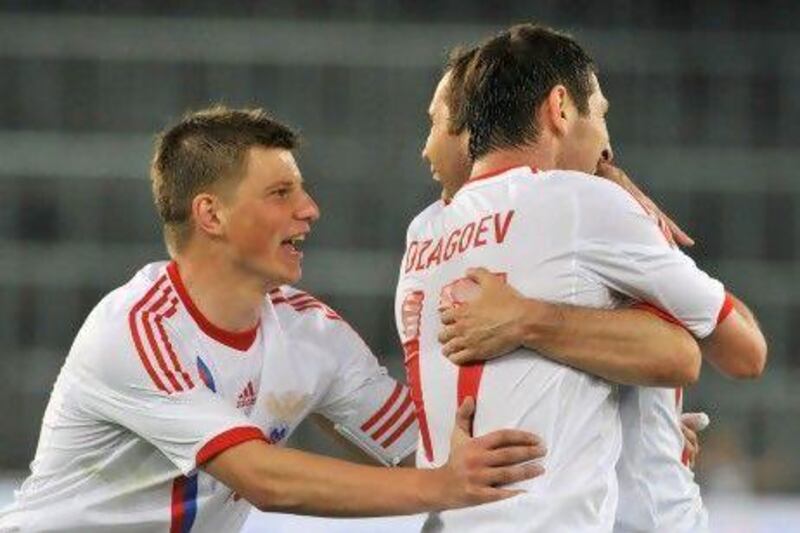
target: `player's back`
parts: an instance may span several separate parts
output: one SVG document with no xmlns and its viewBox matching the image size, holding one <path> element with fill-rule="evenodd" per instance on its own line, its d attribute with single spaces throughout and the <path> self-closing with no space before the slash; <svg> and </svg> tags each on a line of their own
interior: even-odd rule
<svg viewBox="0 0 800 533">
<path fill-rule="evenodd" d="M 545 475 L 517 485 L 527 493 L 503 502 L 430 516 L 427 530 L 470 531 L 611 531 L 618 494 L 614 469 L 621 443 L 615 386 L 593 376 L 556 363 L 527 350 L 519 350 L 480 366 L 458 368 L 443 357 L 437 337 L 440 327 L 438 307 L 469 298 L 470 284 L 463 279 L 468 267 L 486 267 L 528 297 L 592 307 L 610 307 L 616 303 L 611 291 L 581 271 L 574 237 L 584 203 L 610 185 L 588 175 L 566 172 L 535 172 L 523 167 L 467 183 L 449 205 L 432 206 L 411 224 L 399 283 L 396 304 L 398 327 L 403 334 L 409 377 L 417 404 L 422 444 L 417 456 L 419 466 L 435 467 L 446 462 L 455 410 L 462 397 L 475 395 L 477 404 L 473 427 L 476 436 L 501 428 L 520 428 L 539 434 L 546 442 Z"/>
</svg>

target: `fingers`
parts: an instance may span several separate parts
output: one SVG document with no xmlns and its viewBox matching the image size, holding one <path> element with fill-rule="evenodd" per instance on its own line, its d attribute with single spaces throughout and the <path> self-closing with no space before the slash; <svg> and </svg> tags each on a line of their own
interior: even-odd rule
<svg viewBox="0 0 800 533">
<path fill-rule="evenodd" d="M 686 247 L 690 247 L 694 246 L 695 242 L 689 235 L 682 230 L 680 226 L 676 223 L 668 216 L 664 215 L 667 223 L 670 230 L 674 236 L 677 243 L 682 246 Z"/>
<path fill-rule="evenodd" d="M 487 503 L 507 499 L 526 492 L 522 490 L 513 490 L 488 487 L 478 492 L 474 504 Z"/>
<path fill-rule="evenodd" d="M 697 447 L 699 441 L 696 433 L 688 427 L 686 425 L 682 425 L 681 427 L 684 437 L 685 441 L 693 447 Z"/>
<path fill-rule="evenodd" d="M 458 408 L 456 415 L 456 427 L 468 435 L 471 435 L 472 421 L 475 409 L 475 405 L 474 398 L 470 397 L 467 397 Z"/>
<path fill-rule="evenodd" d="M 526 431 L 510 429 L 502 429 L 487 434 L 474 439 L 477 444 L 486 449 L 495 449 L 510 446 L 536 446 L 543 445 L 542 439 L 536 435 Z"/>
<path fill-rule="evenodd" d="M 481 475 L 481 482 L 487 485 L 494 486 L 500 486 L 507 485 L 527 480 L 544 474 L 544 467 L 540 464 L 533 462 L 527 462 L 527 463 L 504 467 L 490 469 Z"/>
<path fill-rule="evenodd" d="M 491 450 L 487 455 L 486 462 L 487 466 L 494 467 L 511 466 L 541 458 L 545 456 L 547 451 L 543 443 L 541 443 L 531 446 L 512 446 Z"/>
<path fill-rule="evenodd" d="M 473 268 L 468 268 L 466 272 L 466 277 L 470 279 L 479 285 L 482 285 L 491 280 L 493 276 L 490 271 L 485 268 L 481 267 L 477 267 Z"/>
<path fill-rule="evenodd" d="M 474 351 L 470 349 L 463 349 L 447 355 L 447 357 L 454 365 L 462 366 L 483 361 L 487 359 Z"/>
<path fill-rule="evenodd" d="M 683 413 L 681 416 L 681 422 L 695 432 L 703 431 L 709 424 L 710 420 L 707 414 L 703 412 L 698 412 L 694 413 Z"/>
</svg>

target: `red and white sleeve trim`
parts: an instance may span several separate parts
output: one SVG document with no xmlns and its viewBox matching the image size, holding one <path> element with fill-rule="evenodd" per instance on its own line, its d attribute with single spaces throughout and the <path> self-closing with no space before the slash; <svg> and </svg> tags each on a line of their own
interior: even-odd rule
<svg viewBox="0 0 800 533">
<path fill-rule="evenodd" d="M 219 434 L 208 441 L 196 454 L 196 465 L 199 466 L 212 459 L 224 451 L 239 444 L 252 440 L 262 440 L 269 443 L 269 441 L 261 430 L 254 426 L 242 426 L 229 429 Z"/>
<path fill-rule="evenodd" d="M 397 383 L 391 394 L 379 409 L 366 421 L 361 425 L 360 429 L 383 448 L 387 448 L 399 438 L 413 423 L 416 418 L 412 399 L 407 388 Z"/>
<path fill-rule="evenodd" d="M 167 276 L 161 276 L 134 306 L 129 313 L 128 320 L 132 338 L 138 355 L 147 373 L 158 389 L 169 394 L 192 389 L 195 384 L 189 373 L 184 370 L 171 342 L 163 321 L 173 316 L 177 310 L 178 300 L 171 285 L 167 283 Z"/>
<path fill-rule="evenodd" d="M 286 304 L 290 306 L 297 312 L 302 312 L 311 309 L 317 309 L 321 310 L 326 318 L 333 320 L 343 320 L 339 314 L 323 302 L 317 299 L 313 296 L 304 292 L 299 292 L 287 297 L 281 292 L 274 291 L 270 293 L 270 298 L 273 305 Z"/>
<path fill-rule="evenodd" d="M 717 324 L 719 324 L 727 318 L 731 313 L 734 309 L 734 298 L 730 293 L 726 292 L 724 301 L 718 315 Z"/>
<path fill-rule="evenodd" d="M 633 308 L 642 310 L 647 311 L 657 316 L 663 320 L 685 328 L 686 327 L 682 322 L 672 315 L 666 311 L 658 307 L 648 303 L 644 302 L 638 302 L 632 306 Z"/>
</svg>

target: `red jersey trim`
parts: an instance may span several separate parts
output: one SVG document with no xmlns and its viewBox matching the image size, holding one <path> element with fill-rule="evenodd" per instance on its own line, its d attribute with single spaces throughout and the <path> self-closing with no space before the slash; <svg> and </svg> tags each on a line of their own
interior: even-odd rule
<svg viewBox="0 0 800 533">
<path fill-rule="evenodd" d="M 178 299 L 171 295 L 172 288 L 166 284 L 166 276 L 161 276 L 134 306 L 129 313 L 128 318 L 129 326 L 137 353 L 147 373 L 158 389 L 169 394 L 193 388 L 194 383 L 189 374 L 183 370 L 162 323 L 164 318 L 170 318 L 175 312 Z M 156 372 L 155 362 L 166 381 Z M 169 359 L 165 358 L 161 344 L 167 352 Z M 158 340 L 155 335 L 154 326 L 160 335 Z"/>
<path fill-rule="evenodd" d="M 672 315 L 661 308 L 645 302 L 638 302 L 632 306 L 633 308 L 649 312 L 657 316 L 663 320 L 674 324 L 683 327 L 684 329 L 688 329 L 682 322 Z"/>
<path fill-rule="evenodd" d="M 396 402 L 399 397 L 402 390 L 402 386 L 400 383 L 396 383 L 395 387 L 391 394 L 381 407 L 362 425 L 360 429 L 365 432 L 366 432 L 382 418 Z"/>
<path fill-rule="evenodd" d="M 717 319 L 717 326 L 728 317 L 734 309 L 734 301 L 733 297 L 730 293 L 726 292 L 724 300 Z"/>
<path fill-rule="evenodd" d="M 310 309 L 320 309 L 326 318 L 333 320 L 337 320 L 344 321 L 340 315 L 325 303 L 317 299 L 313 296 L 304 292 L 299 292 L 286 298 L 282 293 L 270 293 L 270 299 L 273 305 L 286 304 L 290 305 L 295 311 L 300 312 Z"/>
<path fill-rule="evenodd" d="M 404 400 L 389 418 L 378 428 L 371 434 L 371 438 L 376 441 L 388 431 L 397 421 L 403 414 L 413 408 L 412 401 L 410 395 L 407 393 Z"/>
<path fill-rule="evenodd" d="M 416 419 L 416 414 L 414 410 L 412 410 L 409 415 L 391 435 L 380 445 L 384 448 L 388 448 L 392 444 L 413 424 Z"/>
<path fill-rule="evenodd" d="M 171 261 L 167 267 L 167 273 L 181 301 L 184 305 L 189 313 L 200 328 L 205 334 L 223 344 L 239 351 L 247 351 L 254 343 L 260 326 L 260 322 L 256 324 L 253 328 L 239 332 L 232 332 L 216 326 L 209 321 L 196 306 L 190 297 L 181 279 L 179 272 L 177 262 Z"/>
<path fill-rule="evenodd" d="M 258 428 L 254 426 L 242 426 L 227 430 L 214 437 L 210 440 L 197 452 L 196 459 L 196 465 L 199 466 L 214 458 L 222 452 L 234 446 L 250 440 L 262 440 L 269 443 L 263 432 Z"/>
</svg>

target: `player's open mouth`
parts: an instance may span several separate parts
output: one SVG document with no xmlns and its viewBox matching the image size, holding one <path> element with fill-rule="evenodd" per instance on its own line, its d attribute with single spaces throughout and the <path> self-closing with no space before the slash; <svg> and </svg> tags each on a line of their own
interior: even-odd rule
<svg viewBox="0 0 800 533">
<path fill-rule="evenodd" d="M 290 248 L 294 253 L 298 253 L 302 254 L 302 247 L 303 247 L 306 235 L 304 234 L 299 234 L 291 237 L 281 242 L 281 245 Z"/>
</svg>

